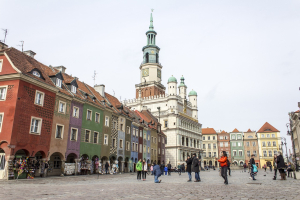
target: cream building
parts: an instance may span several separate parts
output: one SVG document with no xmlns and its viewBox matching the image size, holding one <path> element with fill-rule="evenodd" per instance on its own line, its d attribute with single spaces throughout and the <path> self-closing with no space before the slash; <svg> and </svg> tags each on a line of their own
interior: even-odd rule
<svg viewBox="0 0 300 200">
<path fill-rule="evenodd" d="M 148 110 L 156 117 L 157 117 L 162 125 L 162 130 L 167 136 L 167 141 L 165 149 L 165 163 L 170 161 L 173 167 L 181 163 L 185 162 L 186 156 L 195 153 L 198 155 L 201 150 L 202 140 L 201 130 L 202 126 L 198 121 L 197 94 L 195 91 L 191 90 L 187 96 L 187 87 L 184 81 L 184 77 L 181 77 L 179 86 L 176 78 L 172 76 L 168 79 L 167 86 L 168 90 L 166 95 L 166 89 L 162 82 L 162 70 L 163 66 L 159 63 L 159 54 L 160 48 L 156 44 L 156 32 L 154 31 L 152 15 L 151 13 L 150 25 L 149 29 L 146 33 L 147 39 L 147 45 L 143 49 L 143 61 L 139 68 L 140 70 L 140 83 L 135 86 L 136 90 L 136 99 L 126 100 L 122 103 L 132 109 L 140 111 L 144 109 Z"/>
<path fill-rule="evenodd" d="M 218 145 L 217 132 L 212 128 L 202 128 L 202 136 L 203 158 L 203 164 L 207 166 L 213 166 L 217 167 L 219 162 L 214 159 L 219 157 L 218 152 Z"/>
</svg>

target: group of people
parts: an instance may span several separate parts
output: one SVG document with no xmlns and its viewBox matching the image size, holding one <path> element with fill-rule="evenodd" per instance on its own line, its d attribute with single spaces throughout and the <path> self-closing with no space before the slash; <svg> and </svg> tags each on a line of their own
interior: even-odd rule
<svg viewBox="0 0 300 200">
<path fill-rule="evenodd" d="M 273 180 L 276 180 L 277 178 L 277 171 L 279 171 L 281 178 L 280 180 L 286 180 L 286 170 L 288 174 L 288 177 L 292 176 L 292 172 L 295 171 L 295 166 L 290 162 L 289 161 L 288 165 L 285 163 L 282 155 L 280 151 L 279 154 L 280 155 L 274 155 L 273 166 L 274 164 L 274 176 Z"/>
</svg>

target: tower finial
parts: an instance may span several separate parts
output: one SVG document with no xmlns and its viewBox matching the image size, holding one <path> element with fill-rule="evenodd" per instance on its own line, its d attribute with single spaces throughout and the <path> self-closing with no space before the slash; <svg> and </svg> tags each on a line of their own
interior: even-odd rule
<svg viewBox="0 0 300 200">
<path fill-rule="evenodd" d="M 154 10 L 155 9 L 151 9 L 150 23 L 149 30 L 153 30 L 154 28 L 153 23 L 153 19 L 152 14 Z"/>
</svg>

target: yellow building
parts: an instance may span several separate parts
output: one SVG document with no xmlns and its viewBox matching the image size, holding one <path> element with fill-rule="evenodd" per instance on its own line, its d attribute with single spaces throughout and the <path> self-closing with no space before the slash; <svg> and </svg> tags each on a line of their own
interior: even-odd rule
<svg viewBox="0 0 300 200">
<path fill-rule="evenodd" d="M 274 155 L 278 153 L 280 147 L 281 141 L 280 135 L 280 131 L 275 128 L 270 124 L 267 121 L 257 132 L 258 145 L 259 149 L 260 167 L 263 167 L 265 163 L 266 165 L 267 166 L 272 165 L 273 167 L 273 161 Z"/>
</svg>

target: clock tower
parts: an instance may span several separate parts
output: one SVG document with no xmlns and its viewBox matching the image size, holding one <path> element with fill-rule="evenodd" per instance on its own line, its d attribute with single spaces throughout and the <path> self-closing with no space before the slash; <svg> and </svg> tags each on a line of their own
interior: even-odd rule
<svg viewBox="0 0 300 200">
<path fill-rule="evenodd" d="M 158 95 L 164 95 L 165 93 L 165 87 L 161 84 L 162 76 L 162 66 L 159 62 L 159 53 L 160 49 L 156 44 L 156 37 L 157 33 L 154 30 L 152 13 L 151 12 L 150 20 L 150 24 L 149 29 L 146 33 L 147 39 L 147 45 L 143 47 L 142 52 L 143 50 L 143 61 L 141 65 L 140 66 L 140 84 L 136 84 L 136 99 L 140 98 L 153 96 Z"/>
</svg>

